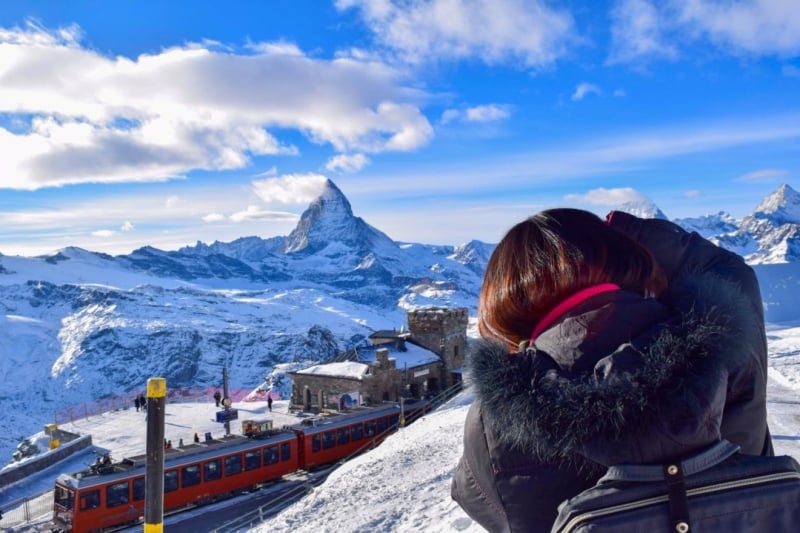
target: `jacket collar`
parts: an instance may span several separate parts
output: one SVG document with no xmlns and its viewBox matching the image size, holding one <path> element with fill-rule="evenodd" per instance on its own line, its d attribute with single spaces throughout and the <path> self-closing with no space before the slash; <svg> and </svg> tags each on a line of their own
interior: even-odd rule
<svg viewBox="0 0 800 533">
<path fill-rule="evenodd" d="M 567 298 L 553 308 L 538 322 L 531 335 L 529 343 L 533 344 L 540 334 L 551 325 L 560 317 L 573 308 L 577 306 L 593 296 L 607 292 L 620 290 L 620 287 L 612 283 L 605 283 L 592 286 L 581 290 Z"/>
</svg>

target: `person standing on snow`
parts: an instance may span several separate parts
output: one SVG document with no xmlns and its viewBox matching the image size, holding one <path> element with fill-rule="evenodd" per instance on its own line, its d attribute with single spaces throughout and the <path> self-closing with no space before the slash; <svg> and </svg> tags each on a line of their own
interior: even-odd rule
<svg viewBox="0 0 800 533">
<path fill-rule="evenodd" d="M 754 272 L 741 258 L 666 220 L 646 219 L 615 211 L 604 221 L 590 212 L 573 209 L 555 209 L 542 212 L 512 227 L 497 246 L 487 265 L 479 302 L 479 340 L 469 356 L 476 397 L 465 420 L 464 449 L 452 482 L 451 494 L 468 515 L 490 531 L 551 531 L 559 503 L 591 487 L 612 464 L 656 464 L 695 453 L 722 438 L 739 445 L 745 454 L 773 455 L 766 414 L 767 349 L 761 295 Z"/>
</svg>

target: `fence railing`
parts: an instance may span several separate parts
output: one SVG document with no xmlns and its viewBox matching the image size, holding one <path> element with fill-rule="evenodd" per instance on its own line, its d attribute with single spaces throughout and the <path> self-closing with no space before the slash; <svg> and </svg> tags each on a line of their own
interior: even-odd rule
<svg viewBox="0 0 800 533">
<path fill-rule="evenodd" d="M 38 495 L 23 498 L 7 503 L 1 504 L 0 511 L 2 518 L 0 518 L 0 531 L 12 531 L 21 526 L 35 522 L 41 522 L 50 519 L 53 511 L 53 491 L 49 490 Z"/>
<path fill-rule="evenodd" d="M 131 392 L 112 396 L 56 410 L 54 414 L 54 421 L 57 425 L 116 410 L 132 408 L 136 397 L 140 396 L 143 392 Z M 214 402 L 214 393 L 218 391 L 222 392 L 222 388 L 214 387 L 204 388 L 179 388 L 167 389 L 167 403 L 197 402 L 202 401 Z M 251 393 L 252 389 L 229 389 L 229 396 L 233 402 L 243 401 L 246 396 Z"/>
</svg>

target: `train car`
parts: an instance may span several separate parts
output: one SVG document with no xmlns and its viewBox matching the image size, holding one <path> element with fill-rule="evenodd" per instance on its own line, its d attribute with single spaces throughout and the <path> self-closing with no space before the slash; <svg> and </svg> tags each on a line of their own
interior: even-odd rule
<svg viewBox="0 0 800 533">
<path fill-rule="evenodd" d="M 164 513 L 194 505 L 204 504 L 281 477 L 298 469 L 300 465 L 299 440 L 295 432 L 286 430 L 262 434 L 255 439 L 232 435 L 198 444 L 190 444 L 182 448 L 165 449 L 164 468 Z M 146 455 L 142 455 L 109 464 L 100 464 L 88 470 L 74 474 L 62 474 L 57 478 L 54 494 L 54 522 L 64 530 L 78 533 L 98 531 L 126 524 L 135 524 L 143 517 Z"/>
<path fill-rule="evenodd" d="M 411 423 L 432 408 L 429 401 L 413 400 L 405 403 L 403 408 L 395 404 L 357 409 L 349 413 L 317 418 L 284 429 L 263 431 L 264 427 L 258 424 L 249 425 L 251 438 L 235 435 L 165 450 L 164 467 L 164 513 L 225 498 L 237 492 L 281 477 L 301 469 L 309 470 L 344 459 L 379 443 L 403 423 Z M 144 501 L 146 456 L 142 455 L 116 462 L 100 463 L 83 472 L 59 475 L 54 492 L 54 522 L 60 530 L 76 533 L 101 531 L 139 522 L 144 514 Z"/>
<path fill-rule="evenodd" d="M 400 426 L 401 417 L 414 419 L 431 408 L 430 402 L 419 401 L 414 403 L 407 409 L 401 410 L 400 406 L 394 404 L 376 407 L 367 407 L 345 414 L 314 419 L 305 424 L 299 424 L 291 427 L 300 435 L 300 462 L 303 468 L 312 469 L 343 459 L 377 444 Z"/>
</svg>

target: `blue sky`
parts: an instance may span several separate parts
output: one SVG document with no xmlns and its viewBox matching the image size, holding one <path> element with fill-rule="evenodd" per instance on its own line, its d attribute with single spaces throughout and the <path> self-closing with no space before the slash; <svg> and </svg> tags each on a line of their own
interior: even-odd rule
<svg viewBox="0 0 800 533">
<path fill-rule="evenodd" d="M 537 0 L 271 0 L 258 2 L 30 1 L 5 4 L 0 12 L 0 254 L 37 255 L 72 246 L 119 255 L 148 244 L 163 249 L 252 235 L 287 235 L 325 177 L 333 180 L 349 199 L 355 213 L 396 240 L 456 245 L 474 239 L 495 243 L 512 224 L 544 208 L 568 205 L 603 213 L 625 201 L 647 198 L 673 219 L 724 211 L 741 218 L 783 182 L 800 189 L 800 12 L 794 0 L 630 0 L 545 2 Z"/>
</svg>

